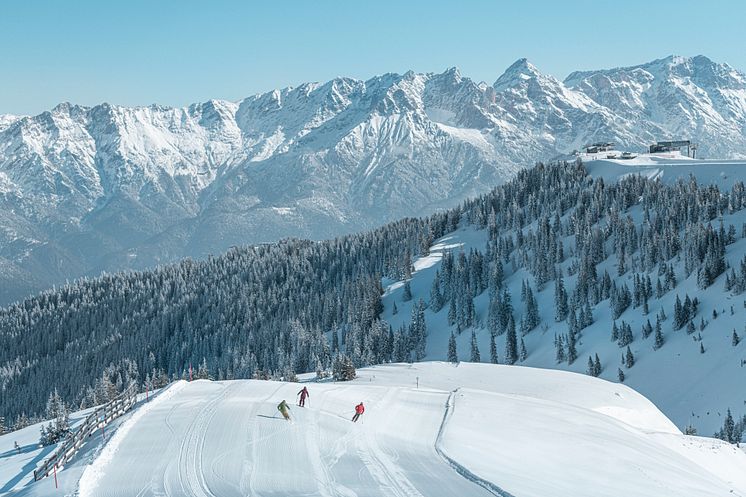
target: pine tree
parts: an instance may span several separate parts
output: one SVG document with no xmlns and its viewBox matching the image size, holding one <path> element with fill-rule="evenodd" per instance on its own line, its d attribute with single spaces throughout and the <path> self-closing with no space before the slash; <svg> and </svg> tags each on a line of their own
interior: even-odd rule
<svg viewBox="0 0 746 497">
<path fill-rule="evenodd" d="M 480 354 L 475 333 L 472 329 L 471 338 L 471 348 L 470 361 L 475 363 L 481 362 Z"/>
<path fill-rule="evenodd" d="M 410 301 L 412 300 L 412 296 L 410 282 L 411 281 L 407 280 L 404 285 L 403 295 L 402 296 L 402 300 L 405 302 Z"/>
<path fill-rule="evenodd" d="M 530 286 L 526 282 L 526 296 L 525 303 L 526 301 L 525 324 L 521 331 L 523 335 L 524 335 L 534 329 L 540 323 L 538 304 Z"/>
<path fill-rule="evenodd" d="M 524 362 L 527 358 L 527 350 L 523 338 L 521 338 L 520 341 L 520 345 L 519 358 L 520 362 Z"/>
<path fill-rule="evenodd" d="M 624 371 L 620 368 L 618 368 L 618 376 L 619 382 L 624 382 L 625 380 L 625 375 Z"/>
<path fill-rule="evenodd" d="M 642 332 L 643 338 L 647 339 L 653 332 L 653 328 L 651 324 L 649 318 L 643 326 Z"/>
<path fill-rule="evenodd" d="M 576 344 L 576 336 L 574 331 L 570 330 L 568 333 L 567 346 L 567 356 L 568 364 L 572 364 L 578 357 L 577 353 Z"/>
<path fill-rule="evenodd" d="M 678 295 L 677 294 L 674 306 L 673 323 L 673 329 L 678 330 L 682 328 L 685 324 L 687 320 L 687 316 L 685 315 L 685 311 Z"/>
<path fill-rule="evenodd" d="M 556 361 L 558 363 L 564 362 L 566 358 L 565 354 L 564 341 L 561 335 L 559 337 L 555 337 Z"/>
<path fill-rule="evenodd" d="M 453 326 L 456 322 L 457 316 L 457 311 L 455 303 L 455 297 L 450 300 L 448 315 L 448 322 L 449 326 Z M 460 333 L 461 329 L 458 329 L 459 334 Z"/>
<path fill-rule="evenodd" d="M 586 373 L 591 376 L 595 376 L 595 366 L 593 360 L 593 359 L 590 355 L 588 358 L 588 365 Z"/>
<path fill-rule="evenodd" d="M 31 424 L 28 417 L 25 412 L 23 412 L 17 416 L 12 428 L 12 431 L 17 431 L 27 427 Z"/>
<path fill-rule="evenodd" d="M 567 317 L 568 311 L 568 302 L 567 293 L 565 289 L 562 275 L 560 270 L 558 277 L 555 280 L 555 321 L 558 322 L 564 321 Z"/>
<path fill-rule="evenodd" d="M 626 346 L 632 343 L 634 339 L 633 333 L 630 325 L 624 321 L 622 321 L 621 328 L 620 326 L 618 345 L 621 348 Z"/>
<path fill-rule="evenodd" d="M 490 361 L 493 365 L 498 363 L 498 357 L 496 343 L 495 338 L 495 334 L 491 333 L 490 336 Z"/>
<path fill-rule="evenodd" d="M 429 306 L 434 313 L 439 312 L 443 306 L 443 298 L 440 289 L 440 279 L 437 271 L 432 284 L 430 295 L 430 302 Z"/>
<path fill-rule="evenodd" d="M 426 351 L 426 345 L 427 329 L 425 317 L 425 302 L 420 298 L 415 304 L 412 309 L 410 332 L 411 341 L 415 355 L 415 360 L 420 361 L 424 359 Z"/>
<path fill-rule="evenodd" d="M 593 324 L 594 320 L 593 321 L 593 316 L 589 301 L 586 298 L 584 305 L 582 314 L 581 327 L 585 328 Z"/>
<path fill-rule="evenodd" d="M 49 433 L 47 427 L 43 424 L 42 423 L 40 430 L 40 435 L 39 442 L 38 442 L 40 446 L 47 446 L 51 444 Z M 50 430 L 51 428 L 51 423 L 49 426 Z"/>
<path fill-rule="evenodd" d="M 629 346 L 628 346 L 626 351 L 625 360 L 625 365 L 628 369 L 634 366 L 635 363 L 635 359 L 633 354 Z"/>
<path fill-rule="evenodd" d="M 730 409 L 728 409 L 724 422 L 723 429 L 724 438 L 723 439 L 731 443 L 735 443 L 741 440 L 739 435 L 739 440 L 736 440 L 735 433 L 735 425 L 733 417 Z"/>
<path fill-rule="evenodd" d="M 518 359 L 518 352 L 517 339 L 515 325 L 513 318 L 511 314 L 508 321 L 506 339 L 506 346 L 505 359 L 506 363 L 511 365 L 516 363 Z"/>
<path fill-rule="evenodd" d="M 203 360 L 199 365 L 196 377 L 198 379 L 205 379 L 205 380 L 209 379 L 209 371 L 206 360 L 204 357 Z"/>
<path fill-rule="evenodd" d="M 58 392 L 56 388 L 49 396 L 46 407 L 46 417 L 51 420 L 46 429 L 42 428 L 40 442 L 43 445 L 48 445 L 56 443 L 63 438 L 69 433 L 70 429 L 69 412 L 64 402 Z"/>
<path fill-rule="evenodd" d="M 398 310 L 395 300 L 392 305 L 392 315 L 394 315 L 398 314 Z"/>
<path fill-rule="evenodd" d="M 664 342 L 664 338 L 662 334 L 662 331 L 659 320 L 656 325 L 655 331 L 655 335 L 654 348 L 656 350 L 660 349 L 663 346 Z"/>
<path fill-rule="evenodd" d="M 695 327 L 692 321 L 689 321 L 688 325 L 687 323 L 687 334 L 691 335 L 692 334 L 696 331 Z"/>
<path fill-rule="evenodd" d="M 499 311 L 500 327 L 498 334 L 499 335 L 503 334 L 506 330 L 509 323 L 509 319 L 512 318 L 513 311 L 512 300 L 511 294 L 509 292 L 506 287 L 504 291 L 500 300 L 500 307 Z"/>
<path fill-rule="evenodd" d="M 501 309 L 501 305 L 500 301 L 499 296 L 495 296 L 494 298 L 490 299 L 488 310 L 487 323 L 487 328 L 491 335 L 497 335 L 501 333 L 500 315 Z"/>
<path fill-rule="evenodd" d="M 738 346 L 740 342 L 740 338 L 735 329 L 733 329 L 732 340 L 732 346 L 736 347 L 737 346 Z"/>
<path fill-rule="evenodd" d="M 700 353 L 703 354 L 705 353 L 705 349 L 702 343 L 700 341 Z"/>
<path fill-rule="evenodd" d="M 458 361 L 457 346 L 454 334 L 451 332 L 448 345 L 448 361 L 452 363 L 457 363 Z"/>
<path fill-rule="evenodd" d="M 356 371 L 353 363 L 349 356 L 340 353 L 335 359 L 333 365 L 333 377 L 335 381 L 348 381 L 353 380 L 356 376 Z"/>
<path fill-rule="evenodd" d="M 602 366 L 598 355 L 596 352 L 595 356 L 594 369 L 594 376 L 599 377 L 602 372 Z"/>
</svg>

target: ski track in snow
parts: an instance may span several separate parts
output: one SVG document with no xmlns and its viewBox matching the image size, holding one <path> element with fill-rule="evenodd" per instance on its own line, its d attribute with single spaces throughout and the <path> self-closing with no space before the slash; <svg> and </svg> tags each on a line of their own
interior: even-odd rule
<svg viewBox="0 0 746 497">
<path fill-rule="evenodd" d="M 365 393 L 366 413 L 357 424 L 351 423 L 346 411 L 359 400 L 360 389 L 349 386 L 327 385 L 315 388 L 310 408 L 291 407 L 291 423 L 276 415 L 276 404 L 283 398 L 290 400 L 298 385 L 269 382 L 237 381 L 228 383 L 197 382 L 187 385 L 182 395 L 167 398 L 149 408 L 149 415 L 138 424 L 138 433 L 119 441 L 113 455 L 96 461 L 90 470 L 98 477 L 81 487 L 80 497 L 137 495 L 202 497 L 316 495 L 324 497 L 427 497 L 433 495 L 467 495 L 477 497 L 496 495 L 489 485 L 470 477 L 451 462 L 438 456 L 436 441 L 444 420 L 447 392 L 441 391 L 371 387 Z"/>
<path fill-rule="evenodd" d="M 438 454 L 447 463 L 459 474 L 470 481 L 484 488 L 498 497 L 515 497 L 507 492 L 493 483 L 478 476 L 459 463 L 448 455 L 443 446 L 442 441 L 443 435 L 447 428 L 448 422 L 455 407 L 455 393 L 459 390 L 457 389 L 450 393 L 447 400 L 442 422 L 435 443 L 435 448 Z"/>
</svg>

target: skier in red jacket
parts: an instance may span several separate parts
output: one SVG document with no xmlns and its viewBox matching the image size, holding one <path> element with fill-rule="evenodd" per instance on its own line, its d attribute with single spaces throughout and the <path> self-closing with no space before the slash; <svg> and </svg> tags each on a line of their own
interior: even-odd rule
<svg viewBox="0 0 746 497">
<path fill-rule="evenodd" d="M 362 401 L 359 404 L 355 406 L 355 414 L 352 419 L 353 422 L 356 422 L 363 413 L 364 413 L 365 409 Z"/>
<path fill-rule="evenodd" d="M 305 406 L 305 401 L 307 397 L 311 397 L 306 387 L 304 386 L 302 390 L 296 394 L 300 396 L 300 399 L 298 404 L 301 408 Z"/>
</svg>

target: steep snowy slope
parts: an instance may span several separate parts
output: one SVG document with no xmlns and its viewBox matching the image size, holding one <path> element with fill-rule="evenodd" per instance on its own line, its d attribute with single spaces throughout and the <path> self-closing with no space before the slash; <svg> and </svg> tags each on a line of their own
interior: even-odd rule
<svg viewBox="0 0 746 497">
<path fill-rule="evenodd" d="M 198 257 L 223 252 L 232 246 L 274 241 L 284 237 L 325 238 L 368 228 L 400 217 L 424 215 L 490 189 L 536 161 L 550 159 L 597 140 L 613 140 L 637 151 L 656 138 L 691 138 L 699 142 L 701 155 L 726 158 L 746 155 L 746 88 L 743 74 L 705 58 L 671 57 L 637 67 L 571 75 L 564 83 L 543 73 L 522 58 L 491 85 L 471 80 L 452 68 L 440 74 L 387 74 L 362 81 L 345 78 L 267 92 L 235 103 L 215 100 L 176 109 L 157 106 L 129 108 L 106 104 L 88 108 L 65 103 L 37 116 L 0 116 L 0 304 L 74 277 L 129 268 L 143 268 L 189 256 Z"/>
<path fill-rule="evenodd" d="M 675 260 L 674 266 L 679 283 L 675 289 L 649 301 L 650 314 L 645 315 L 642 308 L 630 306 L 616 321 L 630 323 L 634 339 L 630 347 L 636 360 L 632 369 L 623 365 L 625 348 L 610 339 L 613 325 L 609 302 L 602 301 L 592 309 L 594 323 L 582 331 L 578 347 L 578 359 L 572 364 L 556 361 L 555 337 L 568 333 L 568 322 L 555 322 L 554 286 L 550 284 L 536 292 L 541 322 L 538 328 L 522 337 L 528 356 L 520 364 L 544 368 L 558 368 L 583 373 L 588 369 L 588 357 L 599 356 L 603 368 L 600 377 L 618 382 L 618 368 L 623 370 L 628 384 L 652 400 L 681 429 L 691 425 L 702 434 L 711 435 L 722 427 L 727 409 L 731 409 L 735 418 L 746 414 L 746 398 L 743 387 L 746 377 L 746 343 L 733 344 L 732 337 L 734 331 L 742 338 L 746 333 L 746 300 L 743 295 L 733 295 L 724 289 L 725 273 L 705 290 L 698 288 L 696 272 L 687 278 L 682 260 Z M 427 256 L 414 261 L 415 272 L 410 282 L 413 299 L 404 302 L 404 281 L 385 281 L 384 310 L 382 317 L 396 330 L 411 322 L 412 308 L 419 299 L 430 303 L 433 280 L 437 271 L 442 271 L 442 255 L 449 251 L 455 254 L 472 250 L 486 251 L 487 231 L 467 227 L 436 241 Z M 593 161 L 586 165 L 590 174 L 608 181 L 616 181 L 630 174 L 640 174 L 672 183 L 679 179 L 695 178 L 703 184 L 715 184 L 730 189 L 736 181 L 742 181 L 746 170 L 746 162 L 690 161 L 679 159 L 641 159 L 634 161 Z M 450 333 L 455 332 L 459 359 L 468 361 L 471 356 L 471 328 L 460 333 L 448 323 L 449 308 L 447 304 L 436 313 L 429 308 L 425 312 L 428 333 L 425 357 L 431 360 L 444 360 L 447 356 Z M 670 319 L 661 323 L 665 344 L 659 349 L 654 349 L 654 336 L 643 338 L 640 330 L 649 320 L 654 324 L 660 309 L 671 317 L 677 294 L 683 299 L 685 293 L 700 300 L 699 312 L 695 318 L 696 332 L 690 335 L 684 330 L 673 331 Z M 486 291 L 474 299 L 476 314 L 475 332 L 482 362 L 490 361 L 490 334 L 488 330 L 489 296 Z M 516 327 L 524 312 L 525 303 L 520 300 L 523 281 L 534 281 L 533 276 L 524 269 L 512 269 L 506 264 L 505 285 L 512 297 Z M 598 274 L 608 271 L 617 285 L 633 286 L 633 271 L 617 277 L 617 260 L 613 254 L 597 267 Z M 746 238 L 740 237 L 726 249 L 726 260 L 736 269 L 746 253 Z M 740 211 L 722 218 L 724 225 L 741 227 L 746 221 L 746 213 Z M 569 258 L 562 266 L 566 276 L 564 282 L 569 292 L 576 284 L 578 274 L 572 274 Z M 496 337 L 498 359 L 505 361 L 506 335 Z M 632 208 L 629 213 L 638 223 L 644 214 L 639 208 Z M 565 237 L 565 249 L 571 251 L 575 241 L 573 237 Z M 700 319 L 707 324 L 700 332 Z"/>
<path fill-rule="evenodd" d="M 393 496 L 511 495 L 516 497 L 563 496 L 746 496 L 746 456 L 735 447 L 715 440 L 683 436 L 651 403 L 631 389 L 580 375 L 528 368 L 469 364 L 423 363 L 413 365 L 399 364 L 362 369 L 354 382 L 308 384 L 311 395 L 308 408 L 291 407 L 292 424 L 281 419 L 274 406 L 283 398 L 293 403 L 299 384 L 253 381 L 178 383 L 125 422 L 80 478 L 78 493 L 81 497 L 120 495 L 258 495 Z M 55 495 L 51 480 L 29 485 L 13 495 Z M 352 407 L 363 400 L 367 410 L 358 424 L 350 423 Z"/>
</svg>

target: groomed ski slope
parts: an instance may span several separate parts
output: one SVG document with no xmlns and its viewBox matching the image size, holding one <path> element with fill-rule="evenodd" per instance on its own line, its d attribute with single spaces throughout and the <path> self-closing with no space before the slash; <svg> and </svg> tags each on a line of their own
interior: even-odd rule
<svg viewBox="0 0 746 497">
<path fill-rule="evenodd" d="M 421 363 L 380 366 L 358 371 L 359 379 L 348 383 L 309 383 L 310 407 L 292 407 L 292 423 L 281 420 L 275 406 L 284 398 L 293 405 L 300 384 L 245 380 L 221 382 L 198 381 L 173 385 L 168 393 L 152 402 L 144 415 L 130 417 L 80 479 L 79 497 L 151 495 L 240 496 L 482 496 L 497 495 L 521 497 L 606 496 L 746 496 L 746 453 L 717 440 L 683 436 L 651 402 L 625 386 L 567 372 L 478 364 Z M 350 422 L 353 406 L 363 400 L 367 411 L 358 425 Z"/>
</svg>

